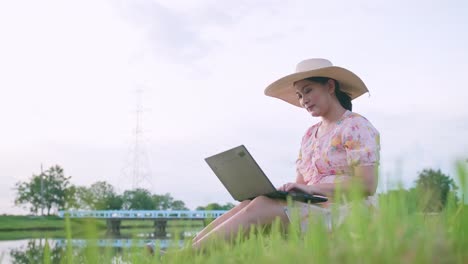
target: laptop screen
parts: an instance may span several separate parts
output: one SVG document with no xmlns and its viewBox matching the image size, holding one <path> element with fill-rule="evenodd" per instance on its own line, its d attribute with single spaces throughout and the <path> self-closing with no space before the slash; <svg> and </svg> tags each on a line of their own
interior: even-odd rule
<svg viewBox="0 0 468 264">
<path fill-rule="evenodd" d="M 205 159 L 208 164 L 219 179 L 235 200 L 242 201 L 254 197 L 270 193 L 276 191 L 276 189 L 269 180 L 245 147 L 242 145 L 218 154 Z"/>
</svg>

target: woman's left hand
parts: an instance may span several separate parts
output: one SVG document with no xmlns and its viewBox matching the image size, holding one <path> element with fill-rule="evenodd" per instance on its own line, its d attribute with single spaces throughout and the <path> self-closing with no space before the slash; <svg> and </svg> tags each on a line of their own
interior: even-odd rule
<svg viewBox="0 0 468 264">
<path fill-rule="evenodd" d="M 292 183 L 287 183 L 277 189 L 281 191 L 291 192 L 298 191 L 310 194 L 314 194 L 312 186 L 301 184 L 290 182 Z"/>
</svg>

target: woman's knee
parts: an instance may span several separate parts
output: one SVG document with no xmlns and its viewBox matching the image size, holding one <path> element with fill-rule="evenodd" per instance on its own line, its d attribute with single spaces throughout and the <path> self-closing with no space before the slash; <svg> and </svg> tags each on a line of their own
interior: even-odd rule
<svg viewBox="0 0 468 264">
<path fill-rule="evenodd" d="M 265 203 L 270 203 L 274 201 L 274 200 L 266 196 L 262 195 L 260 196 L 258 196 L 252 200 L 252 202 L 264 204 Z"/>
<path fill-rule="evenodd" d="M 247 206 L 248 206 L 248 204 L 252 201 L 250 200 L 245 200 L 235 206 L 229 210 L 229 213 L 236 213 Z"/>
<path fill-rule="evenodd" d="M 271 205 L 275 203 L 275 200 L 272 199 L 265 196 L 258 196 L 248 203 L 244 209 L 244 210 L 248 211 L 252 210 L 256 210 L 259 208 L 264 208 L 269 205 Z"/>
<path fill-rule="evenodd" d="M 251 201 L 252 200 L 245 200 L 243 201 L 237 206 L 242 208 L 248 205 Z"/>
<path fill-rule="evenodd" d="M 283 220 L 286 216 L 283 217 L 284 211 L 283 206 L 279 200 L 274 199 L 264 196 L 258 196 L 249 203 L 246 207 L 242 209 L 241 213 L 249 220 L 248 223 L 255 224 L 259 222 L 265 223 L 273 219 L 278 216 Z"/>
</svg>

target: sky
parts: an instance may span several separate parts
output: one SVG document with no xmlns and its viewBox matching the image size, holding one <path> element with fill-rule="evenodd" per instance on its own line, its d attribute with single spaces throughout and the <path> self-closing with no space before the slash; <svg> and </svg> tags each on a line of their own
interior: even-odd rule
<svg viewBox="0 0 468 264">
<path fill-rule="evenodd" d="M 25 209 L 14 205 L 16 182 L 26 181 L 34 174 L 55 165 L 62 166 L 74 185 L 88 186 L 97 181 L 107 181 L 121 191 L 137 186 L 158 194 L 169 193 L 177 199 L 183 200 L 190 209 L 212 202 L 235 202 L 206 164 L 204 158 L 244 143 L 275 186 L 295 180 L 295 162 L 302 136 L 306 129 L 320 120 L 311 116 L 304 110 L 263 95 L 264 88 L 273 81 L 294 72 L 297 62 L 310 58 L 327 58 L 335 65 L 350 69 L 364 80 L 370 92 L 353 101 L 353 110 L 369 119 L 381 134 L 381 158 L 379 192 L 393 188 L 399 180 L 406 187 L 412 186 L 419 172 L 426 168 L 440 169 L 451 176 L 455 176 L 455 160 L 468 161 L 468 112 L 465 101 L 468 97 L 465 78 L 468 71 L 468 6 L 467 1 L 377 1 L 373 0 L 345 1 L 285 1 L 143 0 L 113 1 L 109 0 L 55 1 L 16 1 L 0 0 L 0 118 L 2 125 L 0 136 L 0 213 L 17 214 L 28 213 Z M 139 142 L 139 151 L 134 152 L 137 104 L 141 107 Z M 140 178 L 134 182 L 133 169 L 135 154 L 139 157 Z"/>
</svg>

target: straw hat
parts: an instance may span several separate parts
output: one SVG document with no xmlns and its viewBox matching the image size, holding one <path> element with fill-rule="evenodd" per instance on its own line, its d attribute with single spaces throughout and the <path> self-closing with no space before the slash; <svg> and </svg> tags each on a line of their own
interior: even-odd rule
<svg viewBox="0 0 468 264">
<path fill-rule="evenodd" d="M 265 95 L 281 99 L 296 106 L 301 107 L 298 100 L 295 89 L 293 86 L 294 83 L 301 80 L 312 77 L 326 77 L 334 79 L 339 82 L 341 91 L 349 94 L 352 100 L 369 91 L 363 81 L 356 75 L 350 71 L 341 67 L 333 66 L 331 62 L 325 59 L 313 58 L 315 59 L 308 59 L 300 62 L 296 68 L 296 72 L 279 79 L 268 86 L 265 90 Z"/>
</svg>

